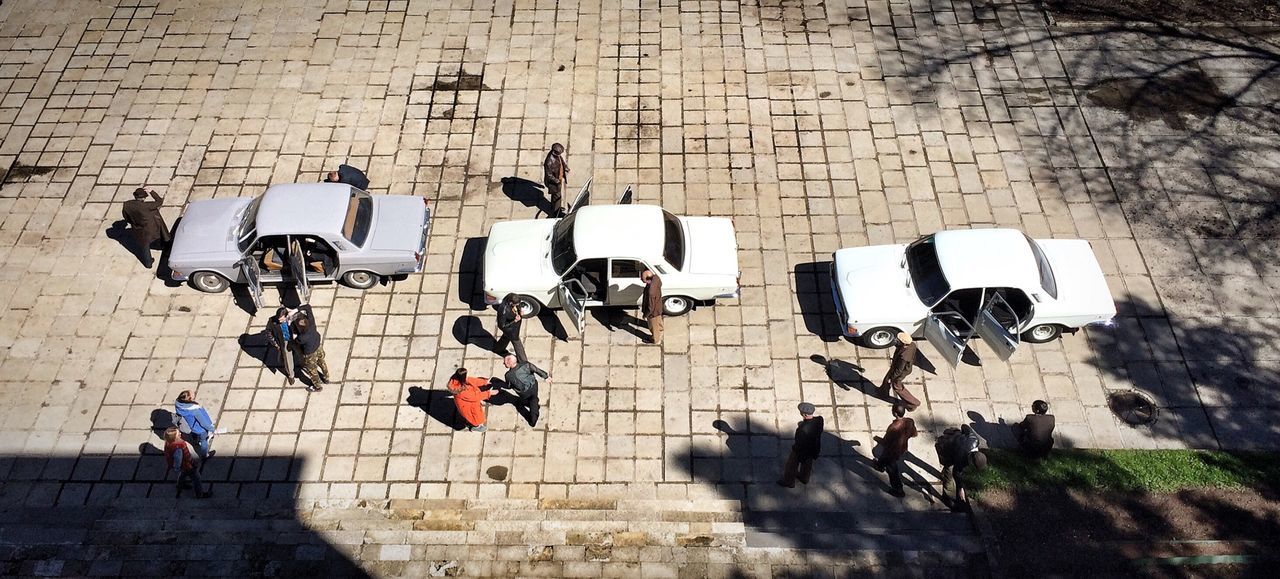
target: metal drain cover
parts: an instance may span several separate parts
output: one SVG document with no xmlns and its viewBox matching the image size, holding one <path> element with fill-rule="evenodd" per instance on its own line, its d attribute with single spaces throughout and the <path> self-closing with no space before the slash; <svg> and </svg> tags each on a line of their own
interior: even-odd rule
<svg viewBox="0 0 1280 579">
<path fill-rule="evenodd" d="M 1133 426 L 1148 425 L 1156 421 L 1158 409 L 1154 401 L 1149 397 L 1142 393 L 1130 390 L 1113 392 L 1108 395 L 1108 405 L 1111 411 L 1119 418 L 1126 423 Z"/>
</svg>

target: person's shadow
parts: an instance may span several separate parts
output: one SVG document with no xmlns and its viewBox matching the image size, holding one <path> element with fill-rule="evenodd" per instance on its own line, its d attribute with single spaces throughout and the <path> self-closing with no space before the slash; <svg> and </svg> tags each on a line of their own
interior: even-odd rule
<svg viewBox="0 0 1280 579">
<path fill-rule="evenodd" d="M 503 193 L 513 200 L 529 208 L 536 208 L 535 217 L 541 214 L 550 216 L 552 209 L 550 201 L 546 199 L 543 193 L 543 187 L 536 182 L 514 176 L 509 176 L 501 179 Z"/>
<path fill-rule="evenodd" d="M 559 341 L 568 341 L 569 337 L 567 331 L 555 311 L 548 308 L 543 308 L 537 317 L 544 330 L 554 338 Z"/>
<path fill-rule="evenodd" d="M 485 328 L 482 320 L 478 316 L 468 315 L 459 317 L 454 323 L 452 330 L 452 335 L 457 342 L 465 346 L 473 345 L 496 354 L 503 354 L 497 349 L 498 339 Z"/>
<path fill-rule="evenodd" d="M 994 446 L 998 448 L 1010 448 L 1015 446 L 1011 428 L 1001 417 L 998 423 L 988 422 L 979 412 L 969 410 L 966 414 L 971 421 L 971 427 L 987 447 Z"/>
<path fill-rule="evenodd" d="M 638 328 L 647 327 L 646 323 L 630 314 L 627 309 L 614 307 L 597 307 L 590 310 L 592 317 L 609 331 L 620 329 L 643 341 L 648 341 L 650 336 Z"/>
<path fill-rule="evenodd" d="M 874 467 L 873 458 L 869 458 L 861 454 L 857 449 L 860 443 L 843 439 L 831 432 L 824 430 L 822 445 L 824 449 L 829 447 L 841 449 L 839 464 L 847 471 L 857 476 L 866 482 L 880 489 L 886 493 L 891 493 L 892 489 Z"/>
<path fill-rule="evenodd" d="M 457 414 L 456 407 L 448 391 L 434 390 L 429 390 L 416 386 L 410 386 L 406 400 L 407 405 L 423 410 L 428 416 L 452 430 L 461 430 L 463 425 Z"/>
<path fill-rule="evenodd" d="M 830 380 L 839 387 L 847 391 L 856 389 L 862 392 L 865 396 L 887 402 L 891 404 L 898 402 L 895 398 L 881 394 L 876 384 L 867 379 L 863 374 L 864 370 L 861 366 L 837 359 L 829 359 L 819 354 L 814 354 L 809 357 L 814 362 L 823 366 Z"/>
<path fill-rule="evenodd" d="M 924 476 L 921 471 L 929 474 L 936 478 L 941 478 L 941 473 L 908 450 L 899 461 L 899 471 L 902 476 L 904 488 L 913 488 L 918 490 L 931 504 L 935 502 L 935 497 L 941 501 L 942 495 Z M 883 442 L 882 437 L 877 435 L 872 438 L 876 445 L 872 452 L 872 457 L 881 456 Z"/>
<path fill-rule="evenodd" d="M 275 358 L 272 354 L 272 349 L 266 329 L 255 333 L 245 333 L 240 336 L 238 340 L 239 345 L 244 352 L 267 367 L 273 373 L 277 372 L 277 368 L 278 364 L 272 364 L 270 358 Z"/>
</svg>

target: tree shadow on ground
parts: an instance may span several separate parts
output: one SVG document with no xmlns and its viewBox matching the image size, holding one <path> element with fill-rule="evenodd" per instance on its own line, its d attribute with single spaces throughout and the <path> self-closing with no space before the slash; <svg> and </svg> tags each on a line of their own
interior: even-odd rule
<svg viewBox="0 0 1280 579">
<path fill-rule="evenodd" d="M 839 318 L 832 293 L 830 270 L 832 261 L 797 264 L 794 269 L 795 287 L 795 295 L 798 302 L 806 330 L 827 342 L 835 342 L 841 340 L 843 336 L 840 326 L 842 322 Z"/>
<path fill-rule="evenodd" d="M 458 416 L 456 405 L 448 391 L 444 390 L 427 389 L 412 385 L 408 390 L 408 395 L 406 399 L 406 404 L 419 409 L 441 424 L 453 430 L 461 430 L 464 426 L 464 421 Z"/>
<path fill-rule="evenodd" d="M 552 208 L 550 202 L 544 195 L 544 189 L 540 184 L 520 177 L 510 176 L 501 179 L 503 193 L 514 201 L 521 203 L 525 208 L 536 208 L 535 218 L 539 215 L 550 215 Z"/>
<path fill-rule="evenodd" d="M 464 243 L 458 263 L 457 286 L 457 299 L 468 306 L 473 311 L 481 311 L 487 309 L 483 295 L 483 257 L 487 242 L 487 237 L 468 238 Z"/>
<path fill-rule="evenodd" d="M 65 576 L 119 575 L 208 576 L 369 577 L 359 565 L 314 530 L 309 513 L 298 513 L 296 501 L 301 473 L 307 471 L 303 457 L 271 455 L 237 456 L 227 451 L 208 461 L 201 477 L 214 496 L 200 501 L 189 491 L 175 499 L 175 479 L 168 472 L 163 454 L 144 442 L 145 455 L 0 456 L 0 527 L 4 528 L 6 547 L 0 550 L 0 573 L 6 576 L 42 574 Z M 156 555 L 177 552 L 216 552 L 216 557 Z"/>
</svg>

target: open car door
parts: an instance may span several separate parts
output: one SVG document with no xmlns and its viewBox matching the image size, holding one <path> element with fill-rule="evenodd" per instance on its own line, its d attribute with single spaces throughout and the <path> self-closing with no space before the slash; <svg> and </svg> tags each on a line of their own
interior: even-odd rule
<svg viewBox="0 0 1280 579">
<path fill-rule="evenodd" d="M 301 303 L 309 303 L 310 284 L 307 275 L 305 259 L 298 239 L 292 239 L 289 245 L 289 263 L 290 274 L 294 280 Z"/>
<path fill-rule="evenodd" d="M 923 328 L 924 337 L 942 356 L 947 363 L 953 368 L 957 366 L 966 348 L 966 340 L 959 337 L 956 332 L 952 330 L 952 326 L 969 327 L 968 322 L 957 312 L 942 312 L 935 314 L 931 314 L 926 318 Z"/>
<path fill-rule="evenodd" d="M 633 201 L 633 189 L 631 185 L 628 185 L 620 197 L 618 203 L 619 205 L 631 204 Z"/>
<path fill-rule="evenodd" d="M 580 336 L 585 331 L 585 304 L 587 292 L 578 280 L 570 279 L 565 281 L 558 286 L 558 292 L 561 305 Z"/>
<path fill-rule="evenodd" d="M 263 304 L 262 297 L 263 293 L 263 289 L 261 281 L 261 271 L 258 265 L 257 260 L 250 256 L 247 256 L 240 261 L 238 265 L 241 271 L 252 300 L 257 308 L 262 308 Z"/>
<path fill-rule="evenodd" d="M 1022 326 L 1022 322 L 1009 304 L 999 294 L 992 294 L 985 303 L 976 320 L 975 331 L 978 336 L 982 338 L 1003 361 L 1007 361 L 1012 355 L 1019 345 L 1019 330 Z"/>
<path fill-rule="evenodd" d="M 589 204 L 590 194 L 590 189 L 593 178 L 589 178 L 582 188 L 577 196 L 569 207 L 566 215 L 572 213 L 581 207 Z"/>
</svg>

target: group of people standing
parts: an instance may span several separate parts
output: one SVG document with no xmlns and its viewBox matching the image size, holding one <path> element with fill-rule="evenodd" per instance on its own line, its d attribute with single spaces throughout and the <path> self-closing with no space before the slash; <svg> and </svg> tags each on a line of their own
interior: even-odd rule
<svg viewBox="0 0 1280 579">
<path fill-rule="evenodd" d="M 207 460 L 217 453 L 211 449 L 212 440 L 217 432 L 215 424 L 208 412 L 196 400 L 193 393 L 188 390 L 181 392 L 177 398 L 173 415 L 173 425 L 166 428 L 163 435 L 165 442 L 164 454 L 167 466 L 167 472 L 174 472 L 176 476 L 177 492 L 176 496 L 181 497 L 183 489 L 189 484 L 195 491 L 198 498 L 208 498 L 212 492 L 205 488 L 201 479 L 201 472 Z"/>
</svg>

